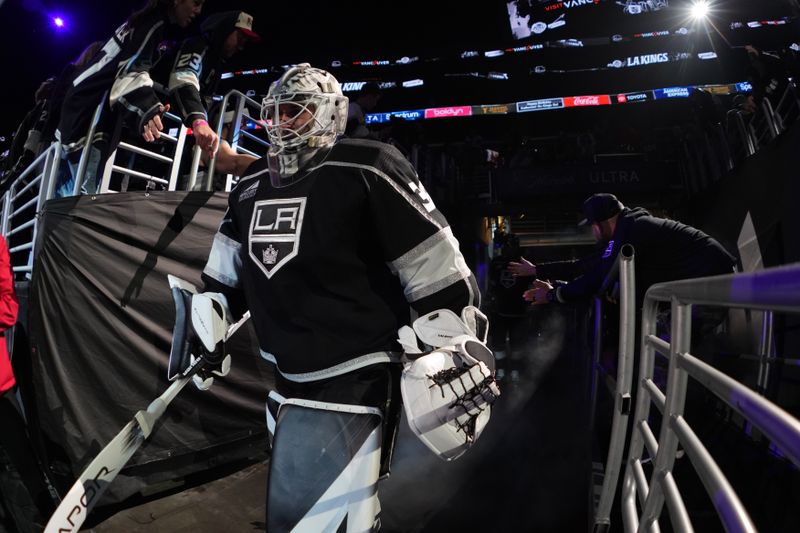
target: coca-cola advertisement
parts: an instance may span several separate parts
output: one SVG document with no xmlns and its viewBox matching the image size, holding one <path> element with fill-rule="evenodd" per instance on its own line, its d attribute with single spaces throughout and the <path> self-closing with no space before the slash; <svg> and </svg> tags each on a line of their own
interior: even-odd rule
<svg viewBox="0 0 800 533">
<path fill-rule="evenodd" d="M 564 97 L 564 103 L 565 107 L 574 107 L 590 106 L 609 105 L 612 103 L 609 95 L 587 95 L 585 96 Z"/>
</svg>

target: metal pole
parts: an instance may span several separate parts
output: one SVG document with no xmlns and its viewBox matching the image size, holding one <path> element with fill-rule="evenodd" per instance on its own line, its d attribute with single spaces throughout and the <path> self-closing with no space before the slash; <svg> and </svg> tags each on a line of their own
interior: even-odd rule
<svg viewBox="0 0 800 533">
<path fill-rule="evenodd" d="M 623 452 L 627 434 L 628 420 L 631 409 L 631 387 L 633 368 L 636 316 L 635 303 L 634 250 L 630 244 L 623 246 L 618 257 L 620 288 L 619 348 L 614 411 L 602 490 L 595 514 L 595 531 L 610 526 L 610 516 L 621 468 Z"/>
<path fill-rule="evenodd" d="M 679 442 L 678 437 L 671 426 L 670 421 L 676 417 L 682 417 L 684 410 L 688 375 L 679 365 L 678 354 L 689 352 L 691 336 L 691 304 L 683 303 L 673 295 L 671 303 L 672 326 L 665 409 L 661 426 L 658 451 L 653 465 L 654 479 L 659 479 L 672 471 Z M 664 502 L 664 494 L 662 482 L 652 484 L 643 510 L 639 527 L 640 532 L 646 531 L 659 518 Z"/>
<path fill-rule="evenodd" d="M 775 113 L 769 99 L 765 97 L 762 101 L 762 111 L 765 117 L 770 135 L 773 140 L 783 131 L 782 124 L 780 124 L 780 119 Z"/>
<path fill-rule="evenodd" d="M 221 143 L 222 137 L 222 131 L 224 124 L 224 118 L 229 100 L 231 96 L 239 91 L 231 91 L 224 96 L 220 109 L 219 117 L 217 121 L 216 132 Z M 215 172 L 216 154 L 209 161 L 206 171 L 208 175 L 207 180 L 209 181 L 213 180 L 214 170 Z M 190 190 L 194 190 L 195 186 L 194 181 L 190 185 Z M 195 173 L 195 181 L 196 179 L 196 171 Z"/>
<path fill-rule="evenodd" d="M 735 118 L 738 131 L 746 151 L 747 156 L 753 155 L 756 151 L 755 143 L 753 138 L 750 134 L 740 111 L 736 111 L 735 114 Z"/>
<path fill-rule="evenodd" d="M 170 176 L 168 182 L 168 191 L 176 191 L 177 182 L 180 172 L 183 152 L 188 130 L 185 125 L 181 124 L 175 147 L 175 151 L 170 170 Z"/>
<path fill-rule="evenodd" d="M 774 313 L 771 311 L 763 311 L 762 324 L 758 355 L 759 355 L 759 366 L 757 382 L 757 389 L 762 395 L 767 391 L 770 371 L 770 362 L 769 360 L 772 355 L 773 349 Z"/>
<path fill-rule="evenodd" d="M 43 178 L 43 182 L 40 185 L 40 194 L 42 194 L 41 206 L 46 201 L 53 198 L 59 169 L 62 163 L 61 158 L 61 145 L 57 140 L 51 144 L 50 150 L 53 149 L 52 164 L 49 170 Z"/>
<path fill-rule="evenodd" d="M 5 236 L 7 235 L 10 218 L 10 212 L 12 207 L 11 202 L 11 197 L 12 191 L 8 190 L 3 196 L 2 227 L 2 235 Z"/>
<path fill-rule="evenodd" d="M 78 195 L 84 180 L 84 176 L 88 163 L 89 153 L 93 145 L 93 138 L 108 96 L 108 92 L 105 92 L 100 103 L 98 105 L 93 116 L 89 129 L 87 133 L 84 146 L 82 150 L 75 178 L 75 182 L 73 190 L 73 195 Z"/>
</svg>

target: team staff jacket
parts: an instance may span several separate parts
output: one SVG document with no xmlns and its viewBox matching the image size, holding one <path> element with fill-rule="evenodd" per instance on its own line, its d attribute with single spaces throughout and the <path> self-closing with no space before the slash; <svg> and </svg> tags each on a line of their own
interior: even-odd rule
<svg viewBox="0 0 800 533">
<path fill-rule="evenodd" d="M 87 67 L 76 75 L 64 98 L 58 128 L 60 139 L 67 153 L 74 151 L 82 147 L 93 116 L 106 91 L 110 89 L 108 103 L 114 108 L 120 107 L 124 112 L 125 120 L 140 133 L 145 123 L 157 112 L 160 101 L 153 89 L 153 82 L 148 73 L 157 45 L 163 40 L 168 18 L 165 9 L 159 8 L 147 14 L 132 28 L 127 22 L 122 25 L 93 58 Z M 102 116 L 95 133 L 92 142 L 108 137 L 111 127 L 110 114 L 106 112 Z"/>
<path fill-rule="evenodd" d="M 397 349 L 397 329 L 410 321 L 410 307 L 420 315 L 446 307 L 459 314 L 465 305 L 479 305 L 479 291 L 448 224 L 422 186 L 412 166 L 394 147 L 377 141 L 347 139 L 337 143 L 322 163 L 312 169 L 304 178 L 288 186 L 275 189 L 271 184 L 265 159 L 254 162 L 230 194 L 228 208 L 215 239 L 203 275 L 207 290 L 223 291 L 232 302 L 243 291 L 264 357 L 274 362 L 287 379 L 303 382 L 335 376 L 366 365 L 392 360 L 391 352 Z"/>
<path fill-rule="evenodd" d="M 5 239 L 0 235 L 0 395 L 15 386 L 15 381 L 4 336 L 4 332 L 15 325 L 18 312 L 18 300 L 14 288 L 13 277 L 8 249 Z"/>
<path fill-rule="evenodd" d="M 584 300 L 597 292 L 613 264 L 622 246 L 630 243 L 635 249 L 635 275 L 637 294 L 637 306 L 642 303 L 647 289 L 654 284 L 682 279 L 732 273 L 736 261 L 716 240 L 699 230 L 676 221 L 654 217 L 643 208 L 626 208 L 620 213 L 612 239 L 605 244 L 605 249 L 599 264 L 574 280 L 557 288 L 557 296 L 560 301 Z"/>
</svg>

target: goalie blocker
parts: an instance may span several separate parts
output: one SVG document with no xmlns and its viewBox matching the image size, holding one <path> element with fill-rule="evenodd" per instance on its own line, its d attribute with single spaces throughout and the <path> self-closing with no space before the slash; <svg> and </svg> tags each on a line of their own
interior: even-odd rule
<svg viewBox="0 0 800 533">
<path fill-rule="evenodd" d="M 472 305 L 462 311 L 461 318 L 448 309 L 433 312 L 418 318 L 411 327 L 405 326 L 399 330 L 399 341 L 404 348 L 407 360 L 401 378 L 401 390 L 405 412 L 411 429 L 422 442 L 442 459 L 450 461 L 458 458 L 477 441 L 490 418 L 492 405 L 500 393 L 494 377 L 495 366 L 493 353 L 485 346 L 488 321 L 485 315 Z M 432 350 L 424 351 L 419 348 L 417 339 Z"/>
<path fill-rule="evenodd" d="M 196 387 L 201 390 L 207 390 L 213 383 L 214 376 L 223 377 L 229 373 L 231 359 L 225 348 L 225 338 L 230 316 L 225 296 L 219 293 L 198 293 L 194 285 L 173 275 L 168 276 L 176 310 L 176 318 L 168 365 L 168 380 L 173 381 L 195 363 L 197 357 L 203 357 L 209 366 L 195 374 L 192 379 Z"/>
</svg>

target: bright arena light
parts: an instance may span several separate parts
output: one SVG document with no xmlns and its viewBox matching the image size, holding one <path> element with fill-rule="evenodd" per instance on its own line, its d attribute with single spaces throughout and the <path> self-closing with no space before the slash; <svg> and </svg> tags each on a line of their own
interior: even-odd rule
<svg viewBox="0 0 800 533">
<path fill-rule="evenodd" d="M 63 17 L 59 16 L 53 16 L 52 21 L 53 25 L 58 29 L 63 29 L 65 26 L 65 20 Z"/>
<path fill-rule="evenodd" d="M 698 0 L 691 6 L 690 11 L 692 18 L 696 20 L 701 20 L 706 18 L 709 12 L 709 6 L 707 2 L 703 0 Z"/>
</svg>

